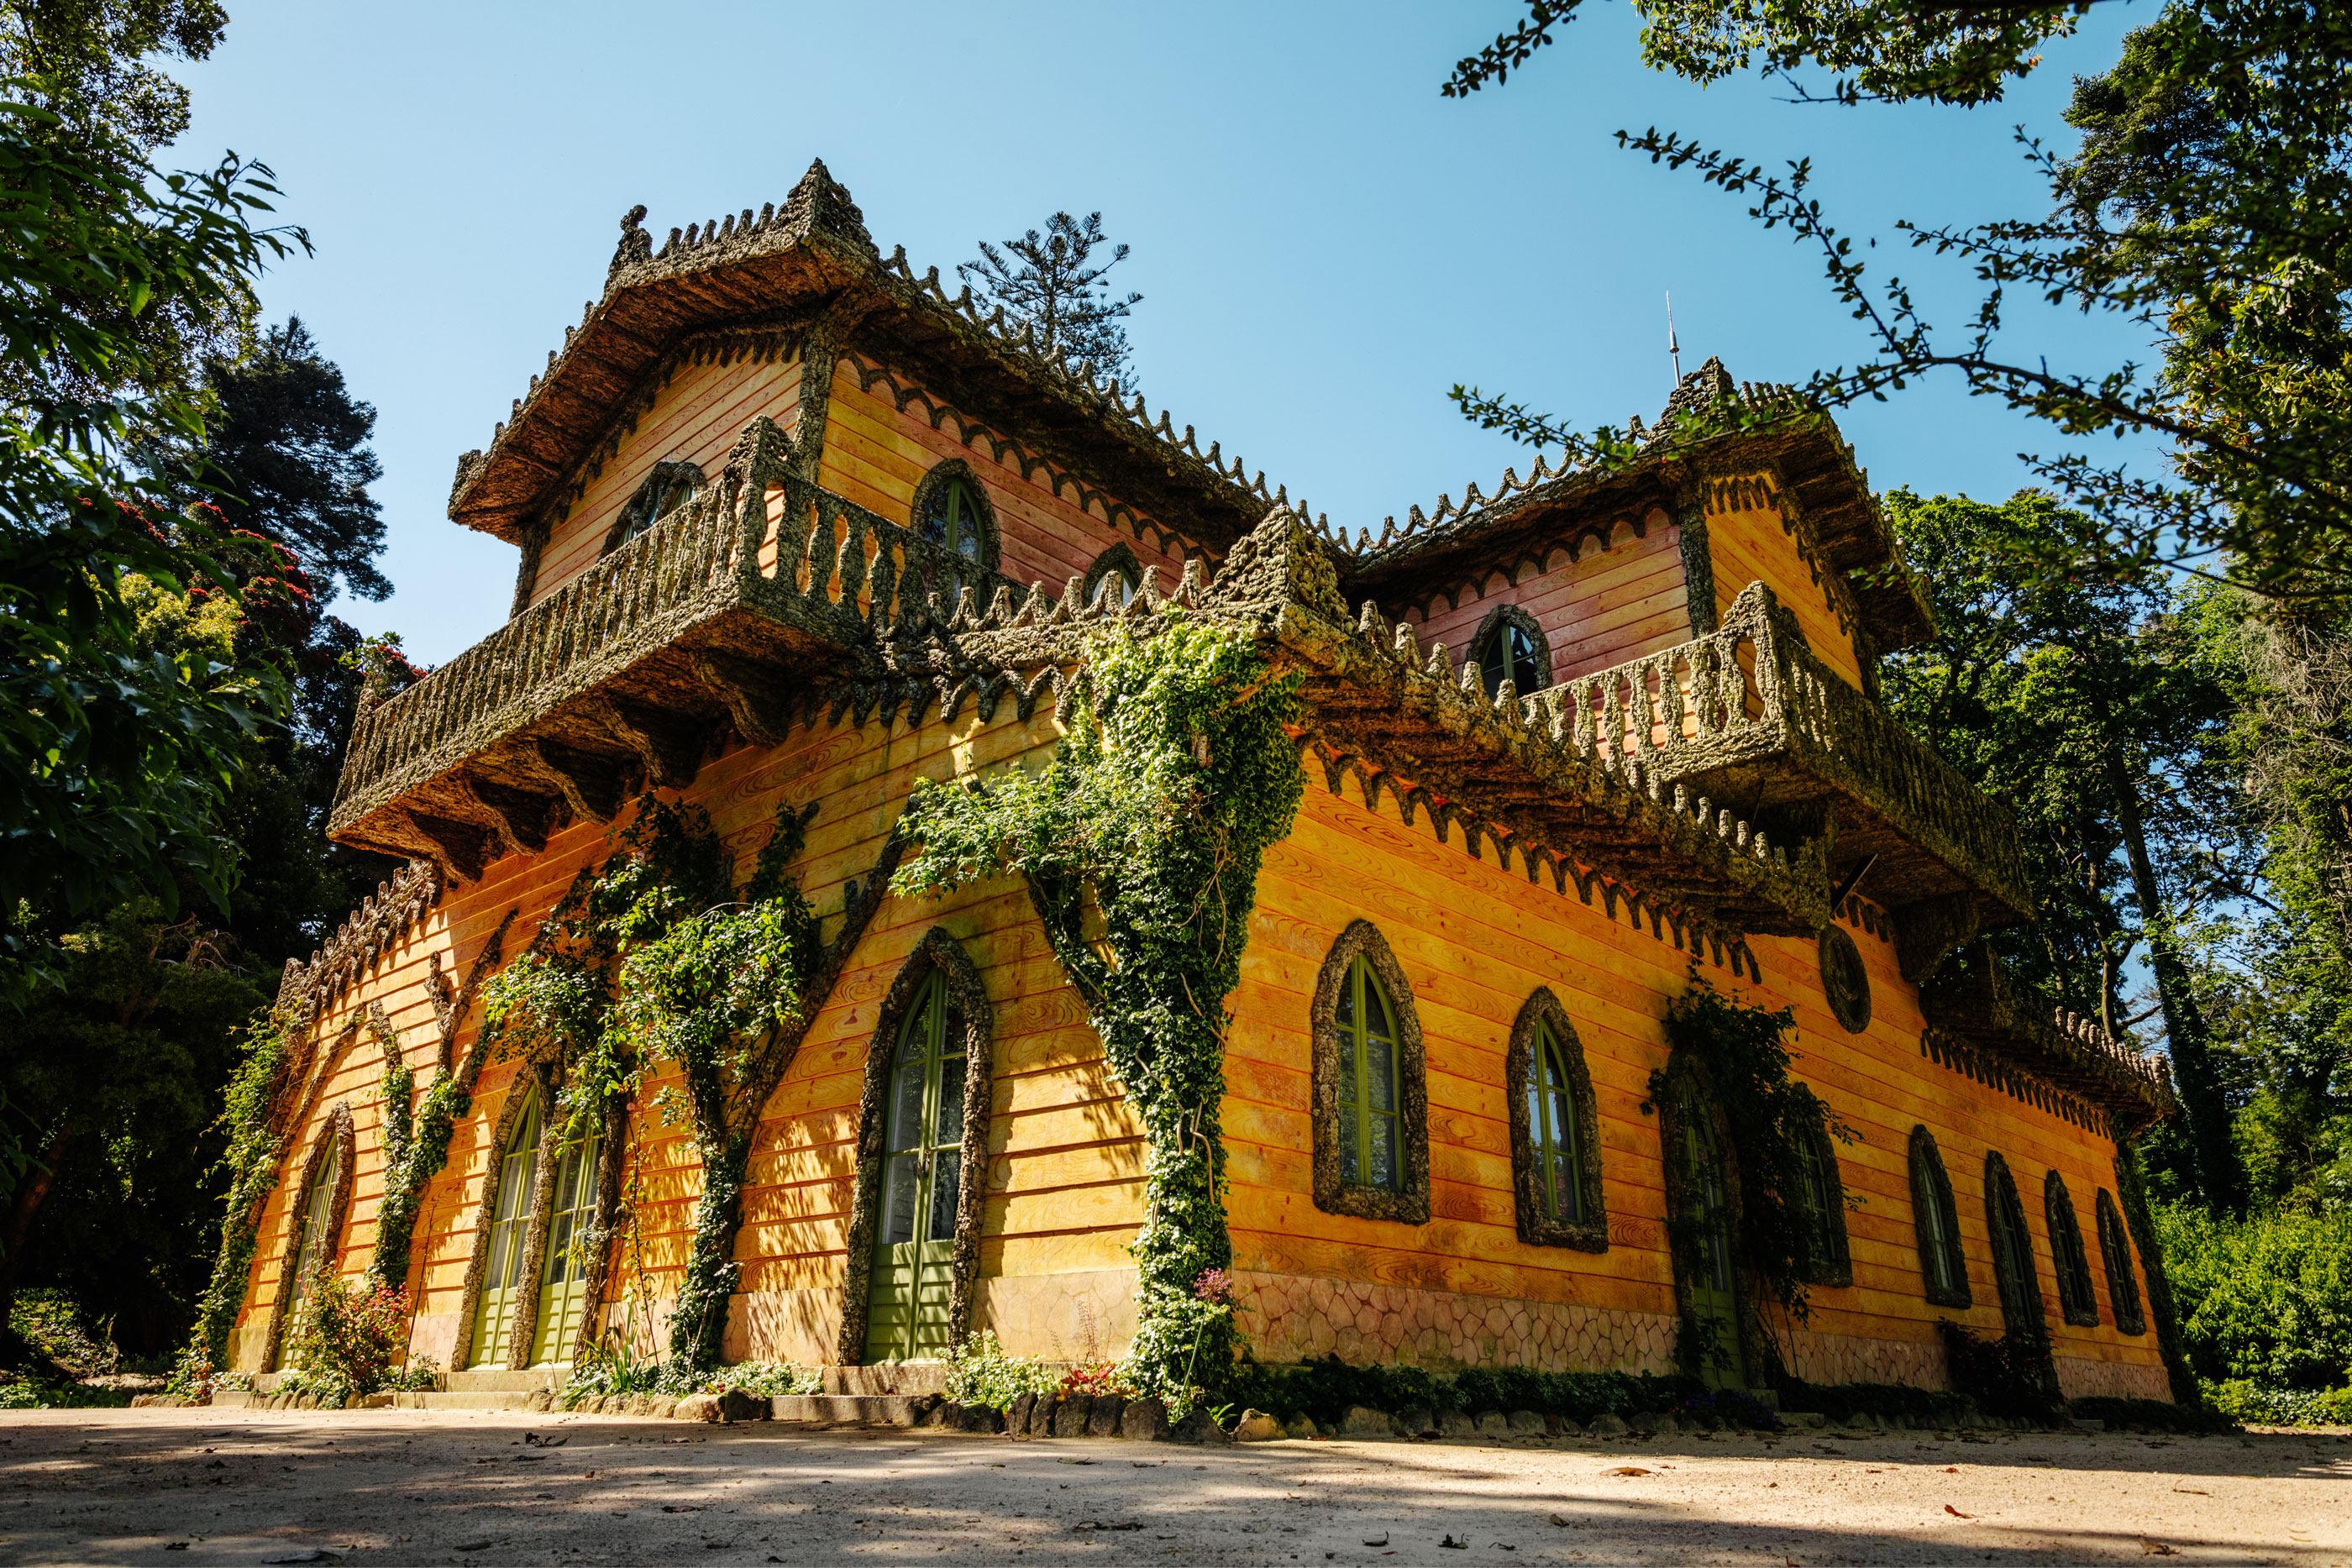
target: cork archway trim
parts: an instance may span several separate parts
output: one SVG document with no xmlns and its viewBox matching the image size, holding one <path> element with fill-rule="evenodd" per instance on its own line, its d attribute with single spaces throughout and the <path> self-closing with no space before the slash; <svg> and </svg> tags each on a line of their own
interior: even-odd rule
<svg viewBox="0 0 2352 1568">
<path fill-rule="evenodd" d="M 1430 1189 L 1424 1045 L 1411 982 L 1376 926 L 1360 917 L 1343 929 L 1324 962 L 1310 1009 L 1312 1049 L 1313 1178 L 1315 1205 L 1327 1212 L 1420 1226 L 1430 1221 Z M 1335 1015 L 1353 962 L 1361 956 L 1383 988 L 1396 1033 L 1400 1087 L 1400 1184 L 1392 1189 L 1344 1182 L 1341 1173 L 1342 1120 L 1338 1096 L 1340 1044 Z"/>
<path fill-rule="evenodd" d="M 880 1008 L 870 1040 L 861 1103 L 855 1180 L 837 1353 L 841 1364 L 864 1364 L 875 1233 L 879 1222 L 889 1071 L 902 1022 L 930 976 L 939 974 L 964 1019 L 966 1066 L 956 1229 L 950 1277 L 950 1343 L 961 1343 L 968 1333 L 980 1262 L 981 1234 L 985 1209 L 988 1127 L 993 1101 L 992 1014 L 982 975 L 945 925 L 934 925 L 924 935 L 896 977 Z"/>
<path fill-rule="evenodd" d="M 291 1189 L 295 1199 L 288 1205 L 281 1227 L 278 1252 L 282 1267 L 268 1322 L 261 1366 L 275 1369 L 281 1354 L 295 1292 L 292 1274 L 299 1244 L 307 1197 L 323 1160 L 333 1155 L 339 1158 L 334 1184 L 330 1191 L 327 1232 L 327 1256 L 339 1263 L 354 1183 L 356 1145 L 355 1126 L 348 1102 L 334 1106 L 301 1165 L 300 1177 Z"/>
<path fill-rule="evenodd" d="M 1539 987 L 1523 1004 L 1513 1029 L 1506 1061 L 1506 1093 L 1509 1111 L 1518 1231 L 1521 1240 L 1530 1245 L 1562 1247 L 1603 1253 L 1609 1246 L 1596 1103 L 1580 1036 L 1550 988 Z M 1535 1074 L 1536 1044 L 1544 1027 L 1549 1026 L 1568 1081 L 1571 1112 L 1576 1120 L 1580 1190 L 1584 1220 L 1570 1223 L 1549 1218 L 1545 1213 L 1528 1092 Z"/>
</svg>

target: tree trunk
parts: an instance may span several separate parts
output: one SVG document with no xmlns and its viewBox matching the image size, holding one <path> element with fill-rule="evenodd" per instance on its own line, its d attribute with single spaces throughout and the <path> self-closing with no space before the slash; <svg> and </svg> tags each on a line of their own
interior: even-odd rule
<svg viewBox="0 0 2352 1568">
<path fill-rule="evenodd" d="M 2186 965 L 2166 915 L 2148 850 L 2137 789 L 2126 776 L 2119 755 L 2110 752 L 2106 768 L 2131 871 L 2137 902 L 2145 925 L 2176 1084 L 2184 1111 L 2200 1186 L 2208 1203 L 2217 1209 L 2236 1214 L 2243 1206 L 2244 1178 L 2231 1136 L 2231 1119 L 2215 1073 L 2208 1031 L 2195 1002 Z"/>
<path fill-rule="evenodd" d="M 14 1298 L 34 1220 L 52 1185 L 73 1131 L 69 1125 L 58 1129 L 26 1169 L 6 1217 L 5 1233 L 0 1233 L 0 1331 L 13 1321 Z M 6 1334 L 0 1332 L 0 1343 L 6 1341 Z"/>
</svg>

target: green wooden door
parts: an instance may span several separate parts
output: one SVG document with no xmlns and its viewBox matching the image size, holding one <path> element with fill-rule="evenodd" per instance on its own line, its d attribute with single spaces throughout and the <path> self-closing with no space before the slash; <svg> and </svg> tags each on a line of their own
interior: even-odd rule
<svg viewBox="0 0 2352 1568">
<path fill-rule="evenodd" d="M 511 1350 L 510 1334 L 518 1299 L 516 1289 L 530 1220 L 530 1195 L 541 1134 L 541 1106 L 535 1091 L 518 1120 L 497 1170 L 489 1256 L 481 1287 L 471 1347 L 472 1367 L 499 1367 L 508 1364 Z"/>
<path fill-rule="evenodd" d="M 1689 1281 L 1695 1315 L 1706 1344 L 1699 1375 L 1710 1387 L 1744 1387 L 1746 1381 L 1738 1329 L 1729 1206 L 1712 1111 L 1696 1092 L 1685 1091 L 1679 1107 L 1685 1168 L 1685 1200 L 1696 1232 L 1696 1251 Z"/>
<path fill-rule="evenodd" d="M 531 1364 L 568 1360 L 585 1304 L 587 1264 L 586 1235 L 593 1217 L 601 1135 L 593 1130 L 583 1136 L 565 1139 L 557 1155 L 554 1195 L 543 1259 Z"/>
<path fill-rule="evenodd" d="M 939 975 L 929 977 L 901 1027 L 888 1090 L 882 1201 L 868 1294 L 866 1359 L 870 1362 L 931 1358 L 944 1354 L 949 1345 L 951 1270 L 959 1201 L 966 1069 L 963 1020 Z"/>
<path fill-rule="evenodd" d="M 341 1145 L 330 1129 L 326 1154 L 319 1162 L 303 1197 L 299 1236 L 289 1279 L 282 1283 L 290 1293 L 285 1333 L 281 1334 L 278 1364 L 281 1369 L 286 1364 L 286 1342 L 292 1337 L 293 1313 L 299 1312 L 320 1268 L 331 1262 L 333 1249 L 330 1234 L 333 1195 L 341 1176 Z"/>
</svg>

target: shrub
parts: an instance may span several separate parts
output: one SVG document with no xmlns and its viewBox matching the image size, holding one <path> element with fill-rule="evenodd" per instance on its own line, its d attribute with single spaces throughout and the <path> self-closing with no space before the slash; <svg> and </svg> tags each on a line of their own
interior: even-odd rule
<svg viewBox="0 0 2352 1568">
<path fill-rule="evenodd" d="M 2112 1427 L 2126 1424 L 2163 1430 L 2189 1433 L 2217 1433 L 2231 1429 L 2233 1416 L 2211 1403 L 2179 1404 L 2157 1400 L 2091 1396 L 2070 1401 L 2066 1410 L 2070 1416 L 2103 1420 Z M 2240 1416 L 2235 1419 L 2254 1419 L 2259 1417 Z"/>
<path fill-rule="evenodd" d="M 1874 1416 L 1883 1420 L 1900 1416 L 1915 1422 L 1941 1427 L 1955 1426 L 1980 1413 L 1977 1401 L 1966 1394 L 1895 1385 L 1853 1383 L 1818 1385 L 1793 1377 L 1783 1380 L 1780 1389 L 1784 1408 L 1814 1412 L 1842 1422 L 1859 1413 Z"/>
<path fill-rule="evenodd" d="M 2207 1396 L 2221 1420 L 2283 1426 L 2352 1426 L 2352 1387 L 2323 1392 L 2270 1389 L 2243 1379 L 2204 1385 Z"/>
<path fill-rule="evenodd" d="M 1328 1425 L 1337 1423 L 1351 1405 L 1396 1413 L 1410 1408 L 1454 1408 L 1470 1412 L 1528 1410 L 1589 1422 L 1603 1413 L 1622 1416 L 1672 1408 L 1703 1391 L 1696 1380 L 1680 1375 L 1635 1375 L 1619 1373 L 1546 1373 L 1526 1368 L 1474 1368 L 1454 1375 L 1435 1375 L 1415 1366 L 1352 1366 L 1333 1354 L 1289 1366 L 1269 1366 L 1248 1359 L 1237 1364 L 1219 1395 L 1234 1404 L 1256 1407 L 1286 1420 L 1304 1414 Z"/>
<path fill-rule="evenodd" d="M 1992 1415 L 2053 1423 L 2064 1415 L 2064 1401 L 2055 1386 L 2046 1344 L 2007 1334 L 1986 1340 L 1950 1320 L 1943 1318 L 1937 1325 L 1944 1339 L 1948 1370 L 1955 1391 L 1971 1398 L 1979 1407 Z"/>
<path fill-rule="evenodd" d="M 404 1367 L 410 1312 L 405 1291 L 389 1284 L 356 1291 L 324 1269 L 310 1282 L 296 1312 L 286 1347 L 289 1369 L 278 1385 L 283 1392 L 314 1394 L 322 1404 L 341 1402 L 397 1386 L 409 1386 L 431 1380 L 429 1369 Z"/>
<path fill-rule="evenodd" d="M 736 1388 L 761 1397 L 792 1396 L 815 1393 L 823 1386 L 820 1369 L 786 1363 L 742 1362 L 720 1366 L 704 1377 L 704 1391 L 716 1393 Z"/>
<path fill-rule="evenodd" d="M 2182 1341 L 2192 1368 L 2208 1385 L 2241 1383 L 2280 1393 L 2316 1393 L 2352 1385 L 2352 1211 L 2323 1214 L 2272 1211 L 2233 1221 L 2188 1206 L 2158 1206 L 2155 1217 L 2181 1322 Z"/>
<path fill-rule="evenodd" d="M 1062 1385 L 1062 1375 L 1034 1358 L 1016 1358 L 1005 1353 L 992 1332 L 984 1331 L 971 1336 L 950 1352 L 946 1367 L 946 1397 L 956 1404 L 1008 1410 L 1023 1394 L 1053 1394 Z"/>
</svg>

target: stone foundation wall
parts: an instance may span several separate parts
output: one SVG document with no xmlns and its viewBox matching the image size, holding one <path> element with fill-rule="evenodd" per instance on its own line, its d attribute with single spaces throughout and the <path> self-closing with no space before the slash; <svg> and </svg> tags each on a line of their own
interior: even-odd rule
<svg viewBox="0 0 2352 1568">
<path fill-rule="evenodd" d="M 1944 1350 L 1939 1341 L 1900 1341 L 1801 1331 L 1794 1333 L 1785 1349 L 1796 1375 L 1816 1385 L 1852 1383 L 1892 1384 L 1941 1391 L 1950 1386 Z"/>
<path fill-rule="evenodd" d="M 2135 1364 L 2059 1354 L 2054 1359 L 2062 1391 L 2070 1399 L 2098 1396 L 2173 1401 L 2168 1378 L 2161 1364 Z"/>
<path fill-rule="evenodd" d="M 1327 1279 L 1237 1271 L 1234 1278 L 1240 1324 L 1262 1361 L 1294 1362 L 1334 1353 L 1350 1363 L 1391 1362 L 1436 1370 L 1508 1365 L 1558 1372 L 1618 1370 L 1638 1373 L 1672 1371 L 1677 1321 L 1667 1315 Z"/>
<path fill-rule="evenodd" d="M 1137 1273 L 1131 1268 L 983 1278 L 977 1281 L 971 1327 L 992 1332 L 1009 1354 L 1059 1363 L 1097 1363 L 1120 1359 L 1128 1354 L 1137 1326 Z"/>
</svg>

